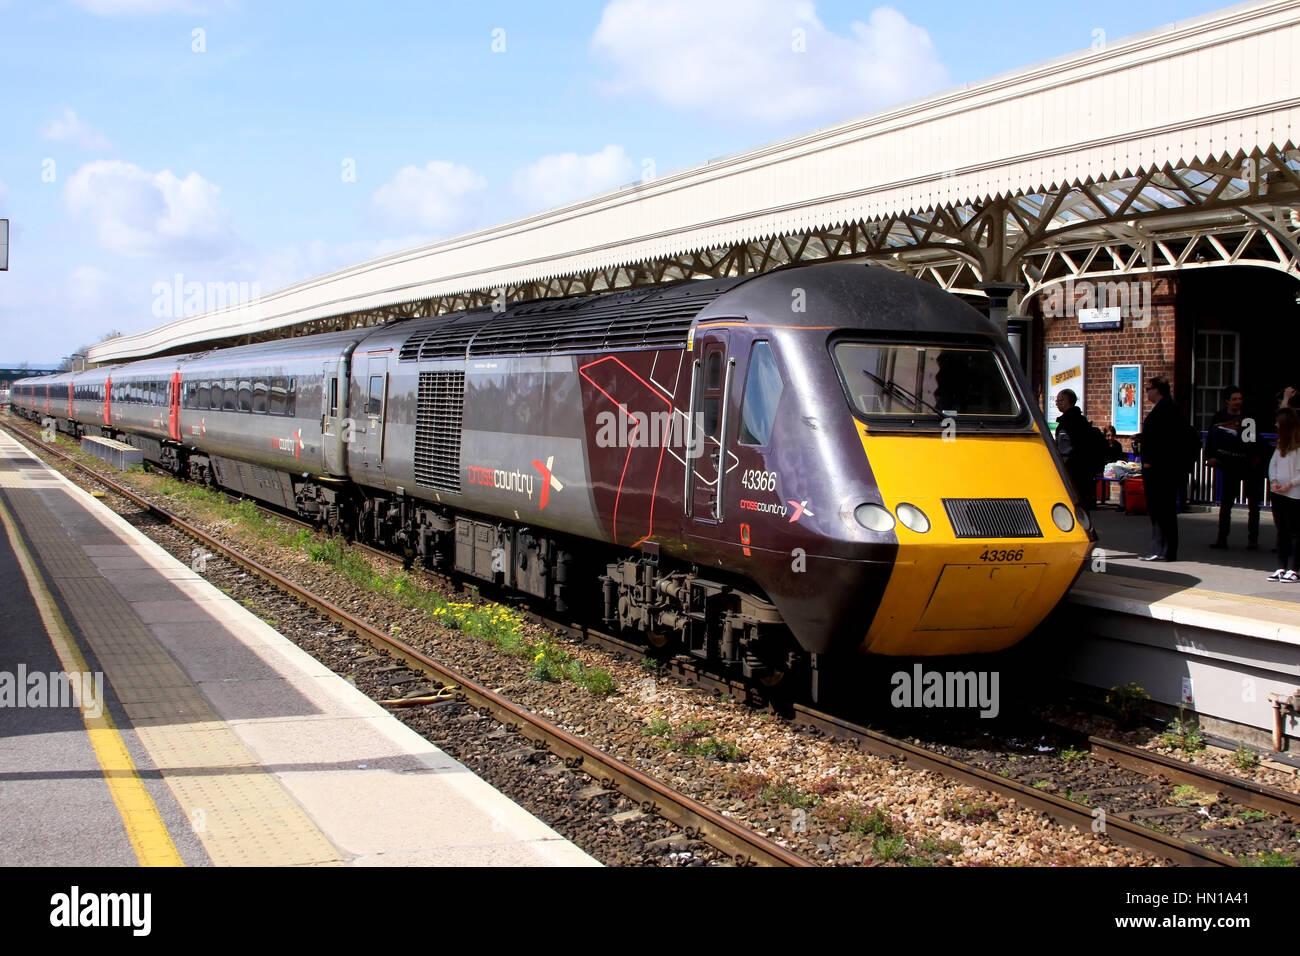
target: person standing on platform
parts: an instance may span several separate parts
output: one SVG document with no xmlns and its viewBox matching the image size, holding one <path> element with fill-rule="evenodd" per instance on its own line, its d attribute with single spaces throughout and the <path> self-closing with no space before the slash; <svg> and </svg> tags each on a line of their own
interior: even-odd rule
<svg viewBox="0 0 1300 956">
<path fill-rule="evenodd" d="M 1146 399 L 1154 404 L 1144 421 L 1140 439 L 1143 485 L 1152 529 L 1151 552 L 1140 560 L 1176 562 L 1178 545 L 1177 508 L 1178 486 L 1184 473 L 1181 443 L 1186 430 L 1178 410 L 1170 395 L 1170 385 L 1167 379 L 1156 377 L 1150 380 L 1146 390 Z"/>
<path fill-rule="evenodd" d="M 1096 506 L 1095 491 L 1095 462 L 1091 460 L 1091 426 L 1077 406 L 1077 395 L 1073 390 L 1066 388 L 1057 393 L 1056 406 L 1061 413 L 1057 420 L 1055 438 L 1078 499 L 1086 510 L 1094 510 Z"/>
<path fill-rule="evenodd" d="M 1248 550 L 1256 550 L 1258 546 L 1260 516 L 1263 494 L 1263 474 L 1264 456 L 1259 452 L 1262 444 L 1255 440 L 1253 424 L 1243 416 L 1244 396 L 1240 388 L 1232 385 L 1224 391 L 1225 406 L 1213 416 L 1206 438 L 1206 463 L 1219 470 L 1221 481 L 1220 504 L 1217 538 L 1209 546 L 1215 549 L 1227 549 L 1233 505 L 1239 487 L 1244 485 L 1248 508 Z"/>
<path fill-rule="evenodd" d="M 1269 486 L 1272 493 L 1272 504 L 1279 531 L 1278 549 L 1280 568 L 1269 576 L 1269 580 L 1291 583 L 1300 582 L 1300 491 L 1300 416 L 1294 408 L 1284 407 L 1277 412 L 1278 445 L 1268 465 Z"/>
</svg>

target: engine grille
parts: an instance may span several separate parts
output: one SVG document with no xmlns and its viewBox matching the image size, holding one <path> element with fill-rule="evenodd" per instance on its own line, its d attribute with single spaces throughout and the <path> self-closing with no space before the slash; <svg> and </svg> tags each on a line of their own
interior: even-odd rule
<svg viewBox="0 0 1300 956">
<path fill-rule="evenodd" d="M 1020 498 L 991 499 L 987 498 L 966 499 L 944 498 L 943 503 L 957 538 L 1021 538 L 1042 537 L 1042 533 L 1034 515 L 1028 499 Z"/>
<path fill-rule="evenodd" d="M 464 371 L 420 372 L 419 379 L 414 458 L 414 468 L 417 485 L 451 493 L 461 493 L 461 440 L 464 394 Z"/>
</svg>

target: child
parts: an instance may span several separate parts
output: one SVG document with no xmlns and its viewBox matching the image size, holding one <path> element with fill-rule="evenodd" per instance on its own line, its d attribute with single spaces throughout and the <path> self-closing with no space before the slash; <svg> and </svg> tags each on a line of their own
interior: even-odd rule
<svg viewBox="0 0 1300 956">
<path fill-rule="evenodd" d="M 1284 565 L 1269 576 L 1269 580 L 1293 583 L 1300 582 L 1300 531 L 1300 426 L 1300 416 L 1294 408 L 1284 407 L 1277 412 L 1278 445 L 1270 461 L 1268 473 L 1274 513 L 1278 526 L 1278 545 L 1279 563 Z"/>
</svg>

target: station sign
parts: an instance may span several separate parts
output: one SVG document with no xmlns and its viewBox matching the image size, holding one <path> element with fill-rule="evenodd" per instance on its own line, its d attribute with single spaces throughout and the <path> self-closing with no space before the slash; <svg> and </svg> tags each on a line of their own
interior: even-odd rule
<svg viewBox="0 0 1300 956">
<path fill-rule="evenodd" d="M 1081 329 L 1095 330 L 1108 329 L 1120 329 L 1122 322 L 1122 309 L 1118 307 L 1108 307 L 1106 308 L 1080 308 L 1077 312 L 1078 322 Z"/>
</svg>

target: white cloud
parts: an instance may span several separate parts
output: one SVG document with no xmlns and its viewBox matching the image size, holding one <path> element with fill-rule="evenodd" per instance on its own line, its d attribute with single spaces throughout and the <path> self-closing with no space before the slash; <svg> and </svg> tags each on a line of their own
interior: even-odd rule
<svg viewBox="0 0 1300 956">
<path fill-rule="evenodd" d="M 76 5 L 95 15 L 106 16 L 128 16 L 170 13 L 205 13 L 204 5 L 187 0 L 74 0 Z"/>
<path fill-rule="evenodd" d="M 583 155 L 572 152 L 544 156 L 514 174 L 513 191 L 526 201 L 529 209 L 558 206 L 571 201 L 591 196 L 629 182 L 636 178 L 634 164 L 620 145 L 609 145 L 599 152 Z"/>
<path fill-rule="evenodd" d="M 42 138 L 50 141 L 71 143 L 87 151 L 105 150 L 111 146 L 110 141 L 99 132 L 79 118 L 71 108 L 65 107 L 62 114 L 44 124 L 41 129 Z"/>
<path fill-rule="evenodd" d="M 853 21 L 846 36 L 832 32 L 818 18 L 812 0 L 615 0 L 606 5 L 592 41 L 593 52 L 611 65 L 610 92 L 647 93 L 674 107 L 775 122 L 798 120 L 807 124 L 864 113 L 941 89 L 948 81 L 927 31 L 890 6 L 873 8 L 866 22 Z"/>
<path fill-rule="evenodd" d="M 228 251 L 237 241 L 225 210 L 219 204 L 219 188 L 193 171 L 182 180 L 167 170 L 152 174 L 131 163 L 102 160 L 83 165 L 71 178 L 64 189 L 68 210 L 94 227 L 99 243 L 110 250 L 137 257 L 161 255 L 208 258 Z"/>
<path fill-rule="evenodd" d="M 448 235 L 467 228 L 474 222 L 487 184 L 483 177 L 467 167 L 444 161 L 434 160 L 421 167 L 408 165 L 401 168 L 392 179 L 377 190 L 371 198 L 372 206 L 388 224 L 426 230 L 439 235 Z"/>
<path fill-rule="evenodd" d="M 402 237 L 342 242 L 315 240 L 287 245 L 258 254 L 233 266 L 240 278 L 258 282 L 264 292 L 271 292 L 301 281 L 320 276 L 395 252 L 412 249 L 433 242 L 433 237 L 420 234 L 411 234 Z"/>
<path fill-rule="evenodd" d="M 73 270 L 67 283 L 66 292 L 69 303 L 75 310 L 101 309 L 104 304 L 104 294 L 111 280 L 110 274 L 94 266 L 80 265 Z"/>
</svg>

